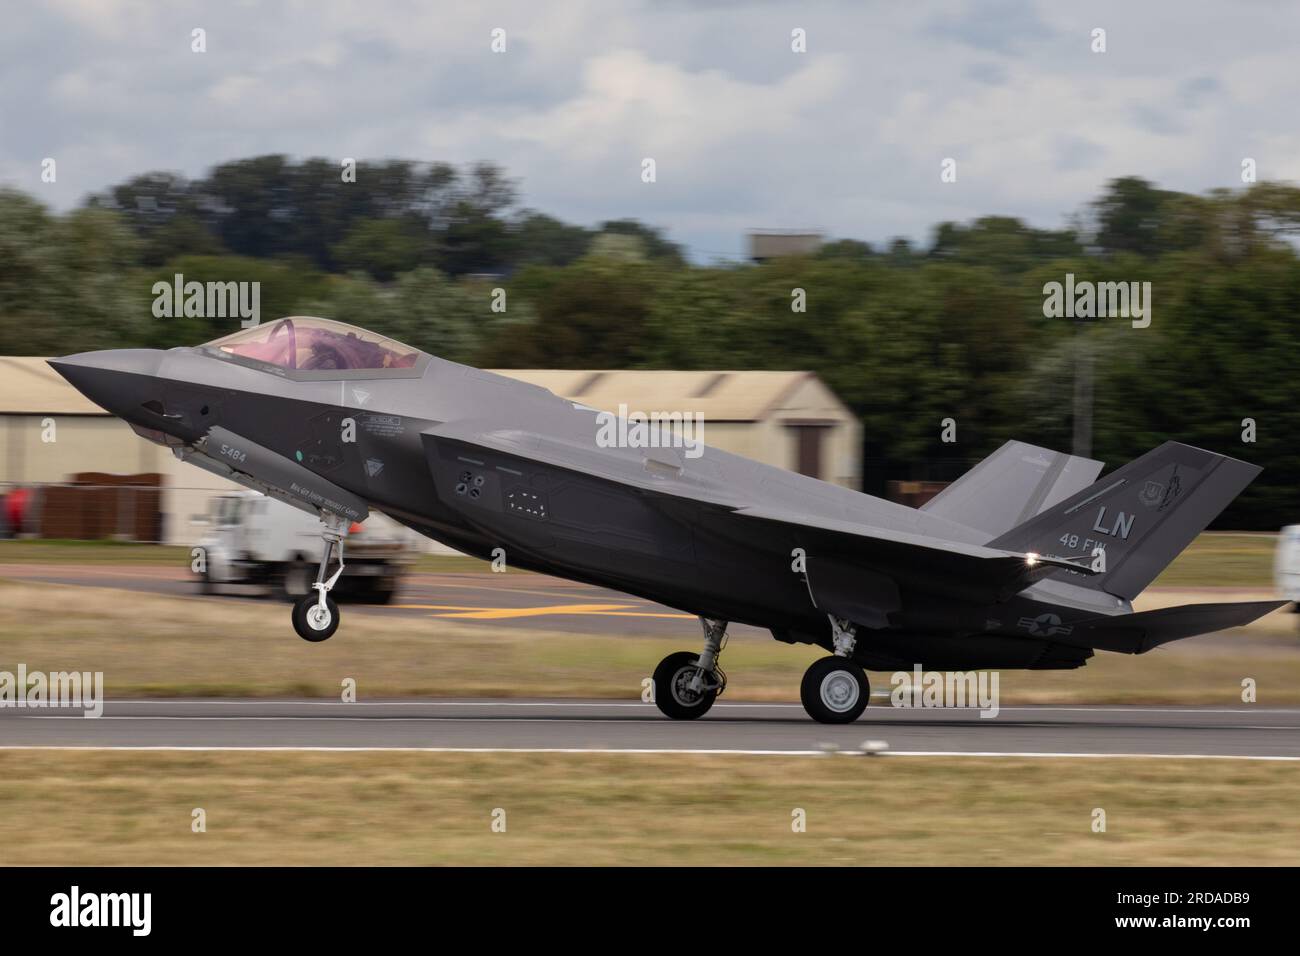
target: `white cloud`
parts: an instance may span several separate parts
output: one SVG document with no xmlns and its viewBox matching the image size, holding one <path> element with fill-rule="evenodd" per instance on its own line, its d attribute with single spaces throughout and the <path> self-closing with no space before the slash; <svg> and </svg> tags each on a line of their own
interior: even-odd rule
<svg viewBox="0 0 1300 956">
<path fill-rule="evenodd" d="M 1264 177 L 1300 177 L 1300 131 L 1290 123 L 1300 8 L 1249 4 L 1213 9 L 1174 2 L 1105 2 L 1080 10 L 1036 0 L 1008 0 L 971 11 L 965 4 L 789 6 L 626 2 L 359 5 L 345 0 L 227 5 L 146 3 L 139 0 L 56 0 L 10 10 L 0 48 L 6 67 L 0 90 L 0 182 L 21 187 L 60 207 L 142 171 L 167 168 L 198 176 L 215 163 L 256 153 L 497 161 L 519 180 L 528 205 L 579 223 L 634 215 L 661 226 L 702 255 L 740 252 L 745 227 L 816 225 L 833 233 L 878 241 L 900 233 L 923 239 L 937 221 L 987 214 L 1017 214 L 1040 226 L 1058 226 L 1115 175 L 1141 175 L 1173 188 L 1200 190 L 1236 183 L 1241 156 L 1254 156 Z M 40 157 L 60 158 L 59 184 L 39 184 Z M 659 161 L 659 183 L 641 184 L 638 165 L 645 155 Z M 939 161 L 950 155 L 959 161 L 958 183 L 939 182 Z M 189 53 L 189 30 L 208 30 L 209 53 Z M 1089 31 L 1107 28 L 1109 53 L 1089 52 Z M 490 30 L 507 29 L 508 53 L 489 52 Z M 790 52 L 790 29 L 807 29 L 808 53 Z"/>
</svg>

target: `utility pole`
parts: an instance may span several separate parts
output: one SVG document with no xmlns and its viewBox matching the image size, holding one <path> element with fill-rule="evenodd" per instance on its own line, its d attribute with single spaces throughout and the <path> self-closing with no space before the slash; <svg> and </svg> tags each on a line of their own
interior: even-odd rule
<svg viewBox="0 0 1300 956">
<path fill-rule="evenodd" d="M 1093 357 L 1091 345 L 1085 333 L 1086 325 L 1083 320 L 1075 319 L 1074 354 L 1073 439 L 1072 455 L 1090 459 L 1092 448 L 1093 382 Z"/>
</svg>

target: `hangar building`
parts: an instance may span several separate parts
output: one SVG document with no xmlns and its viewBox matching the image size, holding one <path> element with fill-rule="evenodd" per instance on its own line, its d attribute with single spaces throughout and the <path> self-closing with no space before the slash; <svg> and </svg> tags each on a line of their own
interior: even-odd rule
<svg viewBox="0 0 1300 956">
<path fill-rule="evenodd" d="M 98 508 L 108 515 L 95 523 L 95 535 L 190 544 L 198 534 L 191 519 L 206 513 L 212 496 L 237 486 L 179 461 L 166 449 L 138 437 L 123 423 L 86 399 L 39 358 L 0 356 L 0 495 L 13 489 L 41 487 L 47 495 L 44 524 L 55 525 L 56 501 L 81 501 L 86 495 L 57 499 L 53 487 L 72 482 L 77 475 L 82 489 L 98 488 Z M 814 373 L 791 371 L 494 370 L 543 387 L 568 400 L 617 414 L 622 404 L 629 412 L 702 414 L 704 442 L 724 450 L 853 488 L 861 487 L 861 427 L 851 412 Z M 121 486 L 127 476 L 150 491 Z M 141 511 L 153 511 L 154 521 L 142 520 Z M 50 535 L 51 529 L 27 528 Z"/>
</svg>

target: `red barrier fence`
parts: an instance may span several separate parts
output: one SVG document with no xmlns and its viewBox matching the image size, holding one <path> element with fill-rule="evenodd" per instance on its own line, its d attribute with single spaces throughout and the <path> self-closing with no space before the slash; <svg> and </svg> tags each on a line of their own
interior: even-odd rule
<svg viewBox="0 0 1300 956">
<path fill-rule="evenodd" d="M 29 489 L 10 490 L 7 495 L 17 494 L 18 499 L 4 508 L 7 535 L 29 534 L 44 538 L 91 540 L 108 539 L 154 542 L 163 541 L 162 486 L 165 477 L 159 474 L 116 475 L 87 471 L 74 475 L 70 483 L 37 485 Z"/>
</svg>

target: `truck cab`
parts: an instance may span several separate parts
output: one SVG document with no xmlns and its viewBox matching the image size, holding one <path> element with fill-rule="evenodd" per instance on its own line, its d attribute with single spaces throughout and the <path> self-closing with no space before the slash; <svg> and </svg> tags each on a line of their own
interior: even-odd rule
<svg viewBox="0 0 1300 956">
<path fill-rule="evenodd" d="M 197 575 L 202 593 L 219 593 L 225 585 L 260 585 L 287 599 L 296 599 L 310 593 L 315 571 L 315 554 L 319 547 L 319 521 L 314 516 L 253 491 L 237 491 L 214 497 L 203 523 L 208 527 L 199 543 L 205 558 Z M 345 569 L 336 589 L 366 603 L 389 604 L 414 557 L 416 548 L 410 532 L 380 514 L 372 514 L 365 522 L 352 525 L 345 543 Z"/>
</svg>

